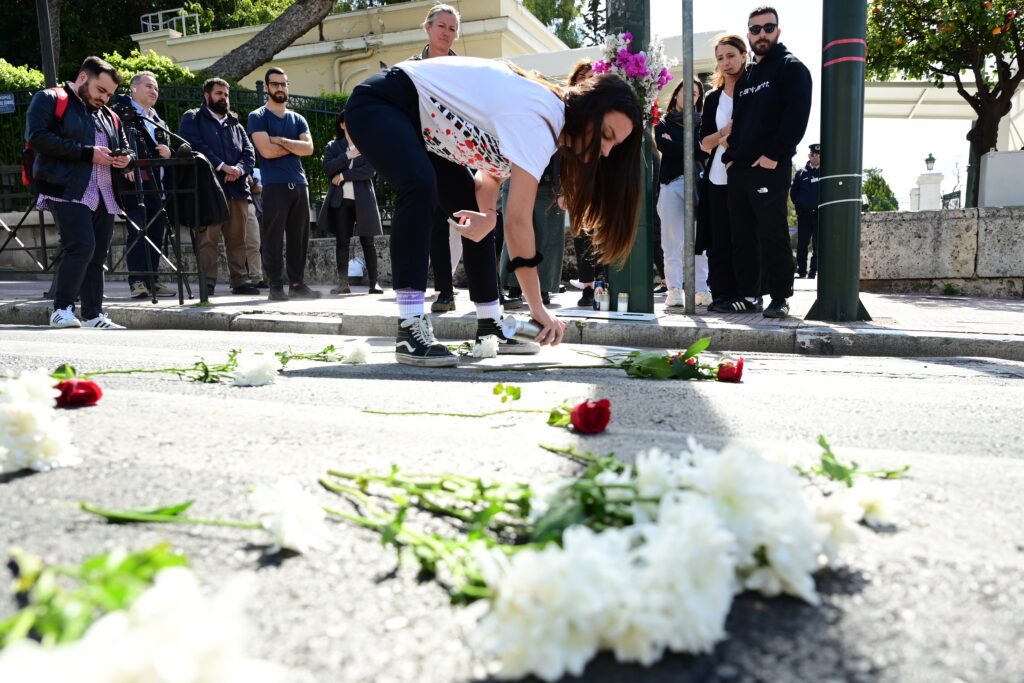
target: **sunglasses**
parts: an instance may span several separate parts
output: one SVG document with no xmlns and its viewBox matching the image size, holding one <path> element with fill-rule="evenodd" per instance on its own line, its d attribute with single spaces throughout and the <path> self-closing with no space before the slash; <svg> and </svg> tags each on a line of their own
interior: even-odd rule
<svg viewBox="0 0 1024 683">
<path fill-rule="evenodd" d="M 752 25 L 748 26 L 749 33 L 752 35 L 759 35 L 763 29 L 765 33 L 769 35 L 774 33 L 779 25 L 772 23 L 767 23 L 762 25 Z"/>
</svg>

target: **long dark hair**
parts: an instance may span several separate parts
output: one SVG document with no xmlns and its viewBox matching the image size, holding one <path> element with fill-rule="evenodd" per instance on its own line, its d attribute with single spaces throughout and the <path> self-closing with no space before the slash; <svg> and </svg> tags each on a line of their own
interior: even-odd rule
<svg viewBox="0 0 1024 683">
<path fill-rule="evenodd" d="M 691 99 L 693 86 L 697 86 L 700 90 L 700 94 L 697 102 L 694 106 L 694 110 L 698 113 L 702 113 L 704 104 L 705 96 L 704 87 L 702 81 L 695 76 L 691 85 Z M 676 104 L 679 91 L 685 84 L 685 81 L 680 81 L 673 90 L 669 103 L 666 109 L 666 113 L 673 111 L 677 109 Z"/>
<path fill-rule="evenodd" d="M 561 182 L 570 217 L 572 234 L 590 233 L 594 250 L 602 263 L 622 263 L 630 253 L 635 238 L 642 191 L 641 181 L 642 169 L 641 145 L 643 134 L 641 107 L 633 90 L 624 80 L 613 74 L 599 74 L 564 90 L 565 114 L 564 139 L 561 148 Z M 607 157 L 601 157 L 603 117 L 610 111 L 622 112 L 632 121 L 633 129 L 628 137 L 612 149 Z M 570 146 L 580 139 L 586 140 L 583 153 L 579 154 Z"/>
<path fill-rule="evenodd" d="M 716 38 L 714 48 L 714 53 L 717 61 L 717 48 L 724 45 L 734 47 L 739 51 L 740 55 L 747 55 L 748 53 L 746 44 L 744 40 L 741 36 L 733 34 L 723 35 Z M 712 85 L 716 88 L 723 88 L 725 81 L 725 76 L 716 66 L 716 70 L 711 78 Z"/>
<path fill-rule="evenodd" d="M 345 140 L 345 131 L 342 127 L 345 121 L 345 110 L 343 107 L 336 116 L 334 128 L 334 140 Z"/>
</svg>

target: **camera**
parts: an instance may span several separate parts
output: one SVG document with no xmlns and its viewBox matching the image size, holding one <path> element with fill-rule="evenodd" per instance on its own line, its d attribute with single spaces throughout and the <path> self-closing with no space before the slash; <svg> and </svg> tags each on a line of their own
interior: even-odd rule
<svg viewBox="0 0 1024 683">
<path fill-rule="evenodd" d="M 131 153 L 129 149 L 120 148 L 109 151 L 110 157 L 117 157 L 130 156 Z"/>
</svg>

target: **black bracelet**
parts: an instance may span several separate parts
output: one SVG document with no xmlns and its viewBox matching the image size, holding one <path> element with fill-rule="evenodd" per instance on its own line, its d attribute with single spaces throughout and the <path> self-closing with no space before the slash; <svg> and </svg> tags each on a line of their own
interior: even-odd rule
<svg viewBox="0 0 1024 683">
<path fill-rule="evenodd" d="M 534 267 L 543 261 L 543 254 L 537 252 L 534 257 L 530 258 L 517 257 L 510 259 L 508 267 L 508 272 L 513 272 L 521 267 Z"/>
</svg>

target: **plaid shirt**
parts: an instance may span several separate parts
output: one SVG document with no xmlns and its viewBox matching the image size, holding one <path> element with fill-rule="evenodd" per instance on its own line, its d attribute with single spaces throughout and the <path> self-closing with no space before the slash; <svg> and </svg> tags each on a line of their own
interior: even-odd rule
<svg viewBox="0 0 1024 683">
<path fill-rule="evenodd" d="M 116 200 L 110 165 L 93 164 L 90 181 L 81 199 L 77 200 L 67 200 L 42 194 L 38 197 L 36 208 L 40 210 L 47 210 L 46 201 L 77 203 L 85 205 L 94 212 L 98 209 L 101 196 L 107 213 L 114 215 L 124 215 Z M 95 133 L 94 146 L 100 146 L 107 147 L 109 142 L 108 137 L 105 133 L 97 129 Z"/>
</svg>

